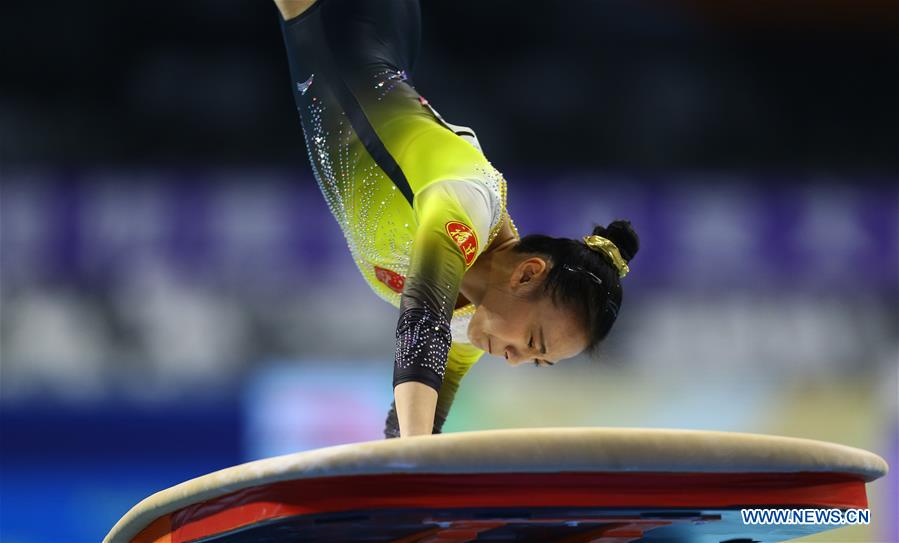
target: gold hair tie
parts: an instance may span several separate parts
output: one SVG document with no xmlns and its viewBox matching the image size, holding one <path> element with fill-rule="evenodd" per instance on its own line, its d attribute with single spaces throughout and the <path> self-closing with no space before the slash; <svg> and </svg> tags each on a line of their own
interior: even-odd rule
<svg viewBox="0 0 899 543">
<path fill-rule="evenodd" d="M 619 273 L 620 278 L 625 277 L 630 270 L 626 262 L 621 255 L 616 245 L 609 239 L 596 235 L 590 235 L 583 238 L 584 242 L 589 248 L 605 256 L 608 261 L 615 266 Z"/>
</svg>

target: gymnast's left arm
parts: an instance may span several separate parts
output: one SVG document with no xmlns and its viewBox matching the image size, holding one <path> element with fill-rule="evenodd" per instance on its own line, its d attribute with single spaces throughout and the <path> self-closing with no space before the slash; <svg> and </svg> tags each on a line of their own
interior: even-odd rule
<svg viewBox="0 0 899 543">
<path fill-rule="evenodd" d="M 447 358 L 452 342 L 449 323 L 454 309 L 463 275 L 477 256 L 480 242 L 468 211 L 463 207 L 450 185 L 438 182 L 415 195 L 414 206 L 418 225 L 413 243 L 410 265 L 400 304 L 400 314 L 396 335 L 396 353 L 393 383 L 396 409 L 402 437 L 432 433 L 439 392 L 446 372 Z"/>
</svg>

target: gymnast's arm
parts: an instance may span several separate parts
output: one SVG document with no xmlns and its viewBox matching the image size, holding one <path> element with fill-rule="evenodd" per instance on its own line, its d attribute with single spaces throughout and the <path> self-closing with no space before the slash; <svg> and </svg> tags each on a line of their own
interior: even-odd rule
<svg viewBox="0 0 899 543">
<path fill-rule="evenodd" d="M 434 421 L 438 392 L 428 385 L 420 382 L 408 381 L 397 385 L 394 390 L 394 395 L 401 431 L 401 437 L 408 437 L 429 434 Z"/>
<path fill-rule="evenodd" d="M 478 240 L 472 219 L 457 197 L 452 185 L 437 182 L 415 196 L 414 206 L 418 225 L 413 243 L 410 266 L 400 304 L 400 314 L 396 336 L 396 353 L 393 384 L 396 411 L 402 437 L 432 433 L 438 399 L 447 367 L 447 361 L 452 341 L 449 324 L 463 275 L 472 261 L 470 253 L 467 260 L 465 250 L 477 255 Z M 465 237 L 466 243 L 458 243 L 459 235 L 451 236 L 447 225 L 460 225 L 471 235 Z"/>
<path fill-rule="evenodd" d="M 432 432 L 436 434 L 441 433 L 443 425 L 447 419 L 462 379 L 468 371 L 485 352 L 469 344 L 453 342 L 449 352 L 446 371 L 438 396 Z M 392 403 L 386 419 L 384 432 L 385 438 L 400 438 L 399 424 L 397 418 L 395 403 Z"/>
</svg>

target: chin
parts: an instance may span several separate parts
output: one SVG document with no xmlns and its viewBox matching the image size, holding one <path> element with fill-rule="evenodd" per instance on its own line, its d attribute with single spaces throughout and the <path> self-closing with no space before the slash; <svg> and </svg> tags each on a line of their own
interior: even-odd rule
<svg viewBox="0 0 899 543">
<path fill-rule="evenodd" d="M 486 335 L 475 329 L 473 329 L 469 324 L 469 328 L 467 331 L 467 335 L 470 343 L 479 349 L 487 351 L 487 344 Z"/>
<path fill-rule="evenodd" d="M 476 336 L 476 339 L 473 340 L 470 338 L 471 343 L 476 347 L 486 352 L 488 348 L 486 337 L 482 336 Z"/>
<path fill-rule="evenodd" d="M 476 347 L 481 350 L 490 355 L 489 347 L 487 341 L 487 336 L 483 335 L 478 336 L 478 342 Z"/>
</svg>

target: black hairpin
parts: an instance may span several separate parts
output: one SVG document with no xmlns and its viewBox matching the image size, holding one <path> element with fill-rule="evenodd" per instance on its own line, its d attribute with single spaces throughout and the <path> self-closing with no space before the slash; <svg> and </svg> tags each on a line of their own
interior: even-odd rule
<svg viewBox="0 0 899 543">
<path fill-rule="evenodd" d="M 592 280 L 601 286 L 603 283 L 602 279 L 597 276 L 593 273 L 580 266 L 571 266 L 564 263 L 563 269 L 573 272 L 582 272 L 590 276 Z M 605 311 L 612 314 L 613 318 L 617 318 L 619 307 L 617 303 L 613 301 L 607 292 L 607 298 Z"/>
<path fill-rule="evenodd" d="M 593 273 L 586 269 L 581 266 L 573 267 L 564 263 L 563 268 L 576 273 L 579 272 L 583 272 L 587 274 L 598 284 L 603 285 L 603 280 Z"/>
</svg>

